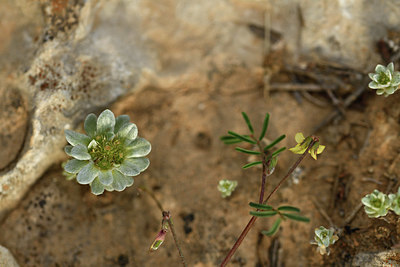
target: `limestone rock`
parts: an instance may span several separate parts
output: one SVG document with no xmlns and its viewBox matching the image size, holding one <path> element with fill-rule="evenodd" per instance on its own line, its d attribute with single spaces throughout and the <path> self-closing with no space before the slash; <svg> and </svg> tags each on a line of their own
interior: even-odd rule
<svg viewBox="0 0 400 267">
<path fill-rule="evenodd" d="M 112 1 L 103 0 L 73 1 L 58 1 L 0 0 L 1 35 L 0 42 L 0 92 L 11 91 L 22 96 L 24 106 L 20 114 L 8 115 L 0 120 L 15 122 L 12 128 L 7 128 L 15 139 L 8 139 L 5 150 L 8 156 L 1 155 L 0 174 L 0 218 L 8 210 L 15 206 L 32 184 L 52 165 L 66 159 L 62 149 L 65 144 L 64 128 L 77 128 L 88 113 L 100 111 L 119 98 L 131 92 L 155 85 L 159 88 L 183 87 L 187 84 L 197 84 L 199 88 L 205 88 L 217 79 L 222 91 L 238 85 L 245 89 L 261 83 L 263 73 L 264 17 L 267 13 L 270 18 L 270 28 L 281 33 L 290 53 L 297 55 L 304 53 L 344 62 L 353 67 L 376 64 L 379 58 L 372 48 L 375 42 L 384 35 L 386 28 L 400 25 L 400 16 L 392 15 L 400 11 L 394 0 L 374 3 L 366 0 L 353 0 L 351 6 L 345 1 L 286 0 L 282 1 L 208 0 L 201 1 L 167 0 L 160 2 L 151 0 L 135 1 L 128 0 Z M 232 74 L 239 71 L 246 74 L 246 79 L 238 78 Z"/>
<path fill-rule="evenodd" d="M 357 266 L 369 267 L 380 266 L 398 266 L 400 263 L 400 250 L 398 249 L 396 250 L 392 250 L 380 252 L 370 253 L 365 252 L 357 254 L 354 258 L 352 264 L 352 266 L 356 267 Z"/>
<path fill-rule="evenodd" d="M 0 266 L 13 267 L 19 267 L 18 263 L 16 261 L 13 256 L 8 249 L 2 246 L 0 246 Z"/>
</svg>

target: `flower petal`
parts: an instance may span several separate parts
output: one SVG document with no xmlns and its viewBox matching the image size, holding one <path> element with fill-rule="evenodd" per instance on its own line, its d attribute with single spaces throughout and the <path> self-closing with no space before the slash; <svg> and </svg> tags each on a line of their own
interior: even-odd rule
<svg viewBox="0 0 400 267">
<path fill-rule="evenodd" d="M 392 79 L 392 71 L 391 73 L 389 69 L 388 68 L 385 72 L 386 75 L 389 79 L 388 83 L 389 85 Z"/>
<path fill-rule="evenodd" d="M 107 186 L 112 184 L 113 180 L 112 172 L 110 170 L 108 171 L 100 171 L 99 173 L 99 177 L 98 177 L 100 182 L 104 185 Z"/>
<path fill-rule="evenodd" d="M 115 118 L 113 112 L 107 109 L 100 114 L 97 120 L 97 133 L 113 132 L 114 130 L 115 122 Z"/>
<path fill-rule="evenodd" d="M 72 157 L 71 152 L 71 151 L 73 147 L 74 146 L 67 145 L 64 149 L 65 153 L 70 156 Z"/>
<path fill-rule="evenodd" d="M 91 140 L 91 138 L 86 135 L 69 130 L 65 130 L 65 135 L 68 142 L 70 144 L 73 146 L 80 144 L 87 146 Z"/>
<path fill-rule="evenodd" d="M 129 187 L 133 185 L 134 181 L 133 177 L 127 176 L 125 176 L 126 187 Z"/>
<path fill-rule="evenodd" d="M 112 187 L 117 191 L 122 191 L 126 188 L 127 184 L 127 180 L 125 175 L 118 171 L 115 170 L 112 172 L 114 180 L 113 178 L 113 180 Z"/>
<path fill-rule="evenodd" d="M 372 73 L 369 73 L 368 75 L 371 80 L 374 80 L 374 75 L 376 74 Z"/>
<path fill-rule="evenodd" d="M 317 153 L 316 155 L 316 150 L 312 148 L 312 149 L 309 150 L 309 152 L 314 159 L 317 160 L 317 155 L 316 157 Z"/>
<path fill-rule="evenodd" d="M 373 81 L 369 83 L 368 86 L 369 87 L 372 89 L 376 89 L 380 88 L 380 85 L 374 81 Z"/>
<path fill-rule="evenodd" d="M 305 139 L 303 134 L 300 132 L 298 133 L 296 133 L 295 138 L 296 142 L 298 143 L 302 143 L 304 140 Z"/>
<path fill-rule="evenodd" d="M 83 161 L 75 159 L 71 159 L 65 164 L 64 168 L 66 172 L 74 174 L 78 173 L 81 169 L 89 163 L 89 161 Z"/>
<path fill-rule="evenodd" d="M 298 144 L 294 147 L 289 149 L 291 151 L 296 154 L 302 154 L 306 151 L 307 147 L 302 146 L 304 145 Z"/>
<path fill-rule="evenodd" d="M 149 165 L 150 163 L 148 159 L 146 158 L 129 158 L 131 159 L 126 159 L 121 165 L 121 166 L 117 168 L 122 174 L 129 176 L 135 176 L 146 169 Z"/>
<path fill-rule="evenodd" d="M 104 186 L 105 190 L 109 191 L 110 192 L 114 191 L 114 188 L 112 186 L 112 184 L 108 186 Z"/>
<path fill-rule="evenodd" d="M 137 138 L 138 132 L 137 126 L 133 123 L 130 123 L 123 125 L 116 134 L 120 137 L 129 140 L 133 140 Z"/>
<path fill-rule="evenodd" d="M 400 83 L 400 72 L 395 72 L 393 76 L 392 85 L 394 86 L 398 86 Z"/>
<path fill-rule="evenodd" d="M 381 72 L 385 72 L 386 71 L 386 67 L 385 67 L 382 65 L 378 64 L 375 69 L 375 72 L 380 73 Z"/>
<path fill-rule="evenodd" d="M 383 89 L 378 89 L 376 92 L 377 95 L 381 95 L 385 93 L 385 90 Z"/>
<path fill-rule="evenodd" d="M 116 118 L 115 128 L 114 126 L 114 132 L 116 133 L 120 130 L 122 126 L 129 123 L 130 121 L 130 117 L 127 115 L 121 115 Z"/>
<path fill-rule="evenodd" d="M 95 178 L 97 179 L 93 180 L 91 184 L 90 183 L 92 193 L 96 195 L 99 195 L 103 193 L 104 191 L 104 187 L 102 183 L 100 182 L 98 178 Z"/>
<path fill-rule="evenodd" d="M 91 113 L 86 118 L 84 124 L 84 128 L 86 132 L 89 136 L 93 138 L 95 136 L 97 127 L 97 117 L 95 114 Z"/>
<path fill-rule="evenodd" d="M 149 154 L 151 150 L 151 145 L 146 139 L 142 138 L 138 138 L 132 142 L 127 148 L 126 150 L 126 154 L 125 154 L 127 158 L 142 157 L 143 157 Z"/>
<path fill-rule="evenodd" d="M 387 66 L 387 68 L 392 74 L 394 71 L 394 65 L 392 61 L 391 64 L 390 62 Z"/>
<path fill-rule="evenodd" d="M 319 145 L 318 149 L 317 150 L 317 154 L 320 154 L 324 151 L 325 147 L 324 145 Z"/>
<path fill-rule="evenodd" d="M 95 179 L 98 174 L 99 170 L 94 166 L 93 162 L 89 162 L 89 164 L 88 164 L 78 173 L 77 178 L 78 183 L 83 184 L 89 184 Z"/>
<path fill-rule="evenodd" d="M 396 88 L 394 87 L 390 87 L 386 89 L 385 92 L 386 94 L 390 94 L 389 95 L 394 93 Z"/>
<path fill-rule="evenodd" d="M 70 153 L 72 157 L 73 157 L 79 160 L 88 160 L 92 158 L 88 152 L 87 147 L 80 144 L 78 144 L 72 148 Z"/>
</svg>

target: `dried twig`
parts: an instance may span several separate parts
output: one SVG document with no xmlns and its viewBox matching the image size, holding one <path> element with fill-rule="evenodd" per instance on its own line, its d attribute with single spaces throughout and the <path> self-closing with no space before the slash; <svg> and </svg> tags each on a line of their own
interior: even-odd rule
<svg viewBox="0 0 400 267">
<path fill-rule="evenodd" d="M 316 98 L 309 93 L 305 91 L 303 91 L 301 92 L 303 97 L 307 99 L 309 101 L 317 106 L 324 108 L 329 104 L 324 101 L 322 101 Z"/>
<path fill-rule="evenodd" d="M 360 97 L 365 90 L 366 84 L 367 84 L 367 80 L 365 79 L 360 87 L 345 99 L 343 106 L 345 108 L 349 107 L 358 97 Z M 319 124 L 314 128 L 314 132 L 318 132 L 321 128 L 325 126 L 329 123 L 335 118 L 341 114 L 339 110 L 337 109 L 334 111 L 329 115 Z"/>
<path fill-rule="evenodd" d="M 356 207 L 345 220 L 344 223 L 343 227 L 349 224 L 355 217 L 355 216 L 361 208 L 364 205 L 361 203 L 359 203 Z"/>
<path fill-rule="evenodd" d="M 270 90 L 273 91 L 305 91 L 320 92 L 325 90 L 325 88 L 317 84 L 309 83 L 301 83 L 303 84 L 297 83 L 271 83 L 270 86 Z"/>
<path fill-rule="evenodd" d="M 320 214 L 327 220 L 331 227 L 334 227 L 335 225 L 331 219 L 327 214 L 324 209 L 313 197 L 312 199 L 311 199 L 313 203 L 316 207 Z"/>
</svg>

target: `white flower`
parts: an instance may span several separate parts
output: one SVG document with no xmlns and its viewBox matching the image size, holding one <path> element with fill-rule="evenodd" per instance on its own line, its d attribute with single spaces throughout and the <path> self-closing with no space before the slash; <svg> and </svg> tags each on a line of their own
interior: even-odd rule
<svg viewBox="0 0 400 267">
<path fill-rule="evenodd" d="M 105 110 L 100 114 L 98 118 L 93 114 L 89 114 L 85 120 L 84 127 L 87 135 L 79 133 L 69 130 L 65 130 L 66 138 L 69 144 L 65 148 L 65 152 L 73 158 L 66 163 L 64 167 L 65 171 L 69 174 L 76 174 L 76 180 L 81 184 L 90 184 L 92 193 L 97 195 L 102 194 L 104 190 L 111 191 L 121 191 L 133 184 L 133 180 L 132 176 L 136 176 L 145 170 L 149 165 L 149 160 L 145 157 L 151 150 L 151 145 L 147 140 L 137 137 L 138 131 L 136 125 L 130 122 L 129 116 L 122 115 L 115 118 L 113 113 L 109 110 Z"/>
</svg>

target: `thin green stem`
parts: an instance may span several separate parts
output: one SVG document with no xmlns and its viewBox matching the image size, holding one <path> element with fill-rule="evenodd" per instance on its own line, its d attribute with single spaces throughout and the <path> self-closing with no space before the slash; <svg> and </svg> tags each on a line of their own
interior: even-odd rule
<svg viewBox="0 0 400 267">
<path fill-rule="evenodd" d="M 162 206 L 161 201 L 160 203 L 156 197 L 155 197 L 154 193 L 146 188 L 147 187 L 140 186 L 139 189 L 140 190 L 146 193 L 153 199 L 157 206 L 163 214 L 164 210 Z"/>
</svg>

